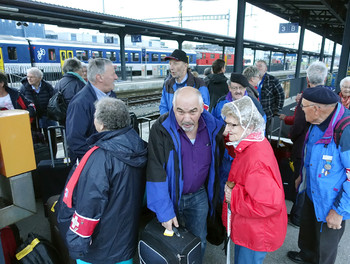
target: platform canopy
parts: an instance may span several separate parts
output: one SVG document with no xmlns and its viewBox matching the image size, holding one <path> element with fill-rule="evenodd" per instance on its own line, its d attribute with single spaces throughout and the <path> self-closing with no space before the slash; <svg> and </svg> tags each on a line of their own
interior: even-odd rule
<svg viewBox="0 0 350 264">
<path fill-rule="evenodd" d="M 266 11 L 293 23 L 300 23 L 305 16 L 306 18 L 306 23 L 305 28 L 315 33 L 325 37 L 339 44 L 342 44 L 346 18 L 348 0 L 247 0 L 246 2 L 258 7 Z"/>
</svg>

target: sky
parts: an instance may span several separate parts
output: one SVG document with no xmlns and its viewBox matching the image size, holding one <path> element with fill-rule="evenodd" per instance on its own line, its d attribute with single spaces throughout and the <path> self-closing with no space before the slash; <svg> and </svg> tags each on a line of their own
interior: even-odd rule
<svg viewBox="0 0 350 264">
<path fill-rule="evenodd" d="M 98 12 L 119 16 L 142 20 L 152 18 L 179 17 L 179 0 L 60 0 L 58 5 Z M 182 5 L 182 16 L 208 15 L 230 14 L 230 21 L 224 20 L 194 21 L 186 21 L 183 18 L 183 28 L 191 29 L 235 37 L 236 27 L 237 0 L 183 0 Z M 247 3 L 246 8 L 245 22 L 244 39 L 256 41 L 298 49 L 299 33 L 288 33 L 282 34 L 278 33 L 280 23 L 287 23 L 288 21 L 284 20 L 262 10 Z M 318 35 L 306 30 L 303 50 L 319 52 L 322 38 Z M 331 54 L 333 49 L 333 42 L 326 39 L 325 48 L 325 53 Z M 58 0 L 41 0 L 38 2 L 44 2 L 52 4 L 57 4 Z M 166 24 L 173 26 L 178 26 L 178 22 L 170 23 Z M 337 45 L 337 53 L 341 49 L 340 45 Z"/>
</svg>

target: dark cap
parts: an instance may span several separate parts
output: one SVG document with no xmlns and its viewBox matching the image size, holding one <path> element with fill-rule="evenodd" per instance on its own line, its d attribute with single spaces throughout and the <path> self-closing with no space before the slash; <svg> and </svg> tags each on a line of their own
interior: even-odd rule
<svg viewBox="0 0 350 264">
<path fill-rule="evenodd" d="M 315 87 L 307 88 L 303 93 L 302 97 L 307 100 L 315 103 L 328 104 L 333 104 L 339 102 L 339 96 L 331 90 L 328 88 L 324 86 L 319 86 Z"/>
<path fill-rule="evenodd" d="M 241 74 L 235 73 L 231 73 L 230 81 L 233 82 L 241 84 L 244 88 L 249 87 L 249 83 L 246 77 Z"/>
<path fill-rule="evenodd" d="M 165 60 L 171 60 L 182 61 L 186 63 L 188 63 L 188 59 L 187 55 L 184 51 L 177 49 L 175 49 L 170 56 L 165 57 Z"/>
</svg>

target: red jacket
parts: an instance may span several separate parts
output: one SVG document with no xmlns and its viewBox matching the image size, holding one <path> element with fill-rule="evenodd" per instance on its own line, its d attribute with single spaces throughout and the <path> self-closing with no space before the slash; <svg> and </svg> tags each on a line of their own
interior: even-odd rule
<svg viewBox="0 0 350 264">
<path fill-rule="evenodd" d="M 234 243 L 238 245 L 243 246 L 255 251 L 276 251 L 283 243 L 286 235 L 287 227 L 287 214 L 284 196 L 283 186 L 277 162 L 270 144 L 266 139 L 260 142 L 244 141 L 240 142 L 235 151 L 236 156 L 232 163 L 231 169 L 227 180 L 237 183 L 232 190 L 231 201 L 231 238 Z M 224 226 L 227 227 L 227 203 L 224 202 L 222 218 Z"/>
</svg>

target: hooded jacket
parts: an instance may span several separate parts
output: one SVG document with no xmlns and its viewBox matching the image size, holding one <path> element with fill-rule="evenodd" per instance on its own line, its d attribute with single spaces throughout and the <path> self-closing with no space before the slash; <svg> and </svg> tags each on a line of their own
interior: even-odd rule
<svg viewBox="0 0 350 264">
<path fill-rule="evenodd" d="M 147 170 L 147 202 L 148 208 L 156 213 L 157 217 L 160 222 L 165 222 L 175 217 L 177 212 L 178 205 L 181 197 L 183 188 L 182 165 L 180 136 L 176 128 L 176 121 L 174 113 L 172 109 L 170 112 L 159 117 L 152 127 L 149 140 L 149 150 Z M 220 185 L 219 178 L 220 149 L 220 144 L 223 143 L 222 139 L 223 125 L 209 113 L 203 110 L 202 116 L 207 127 L 211 145 L 212 153 L 212 159 L 207 180 L 207 189 L 211 215 L 219 199 L 219 189 Z"/>
<path fill-rule="evenodd" d="M 260 142 L 244 141 L 240 142 L 235 151 L 236 156 L 232 163 L 231 170 L 227 179 L 236 183 L 235 187 L 232 190 L 230 206 L 231 210 L 231 239 L 235 244 L 246 247 L 252 250 L 269 252 L 277 250 L 283 243 L 286 235 L 287 227 L 287 214 L 284 196 L 283 186 L 277 162 L 270 144 L 266 138 Z M 224 202 L 222 219 L 225 227 L 227 227 L 227 203 Z"/>
<path fill-rule="evenodd" d="M 65 233 L 65 238 L 71 257 L 78 258 L 90 263 L 99 264 L 112 264 L 130 259 L 134 256 L 137 245 L 139 219 L 144 191 L 145 177 L 145 169 L 147 158 L 147 145 L 130 126 L 119 130 L 102 132 L 91 136 L 88 141 L 99 148 L 94 151 L 88 159 L 81 173 L 73 194 L 73 219 L 71 214 L 72 209 L 66 207 L 62 200 L 62 194 L 59 200 L 58 219 L 61 233 Z M 64 222 L 73 222 L 76 215 L 88 222 L 95 222 L 95 227 L 91 230 L 92 235 L 82 235 L 84 231 L 80 225 L 74 232 L 71 228 L 64 227 Z"/>
<path fill-rule="evenodd" d="M 224 74 L 225 73 L 221 73 L 219 74 L 212 74 L 208 76 L 209 81 L 208 86 L 209 93 L 210 97 L 210 101 L 209 112 L 212 112 L 212 110 L 216 105 L 220 97 L 221 97 L 227 94 L 229 90 L 228 88 L 227 81 L 228 80 Z"/>
</svg>

